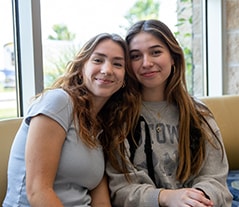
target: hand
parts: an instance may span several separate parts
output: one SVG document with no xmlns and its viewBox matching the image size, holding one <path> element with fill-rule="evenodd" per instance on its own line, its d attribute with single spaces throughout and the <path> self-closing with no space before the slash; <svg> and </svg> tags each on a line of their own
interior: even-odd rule
<svg viewBox="0 0 239 207">
<path fill-rule="evenodd" d="M 207 198 L 206 198 L 205 194 L 201 191 L 193 188 L 185 188 L 181 189 L 178 189 L 174 190 L 170 189 L 166 189 L 161 191 L 159 197 L 159 205 L 163 207 L 165 206 L 170 207 L 213 207 L 213 202 Z"/>
</svg>

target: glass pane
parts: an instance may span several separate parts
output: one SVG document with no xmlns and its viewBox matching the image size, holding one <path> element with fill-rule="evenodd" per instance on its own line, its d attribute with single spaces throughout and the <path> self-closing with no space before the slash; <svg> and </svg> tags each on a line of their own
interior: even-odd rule
<svg viewBox="0 0 239 207">
<path fill-rule="evenodd" d="M 0 0 L 0 32 L 1 30 L 0 37 L 0 119 L 3 119 L 17 116 L 16 91 L 15 72 L 15 58 L 13 38 L 13 28 L 12 5 L 12 1 L 6 0 Z"/>
<path fill-rule="evenodd" d="M 56 0 L 41 0 L 41 15 L 42 31 L 43 53 L 44 77 L 44 86 L 47 87 L 64 71 L 65 65 L 68 61 L 76 52 L 83 43 L 91 37 L 101 32 L 117 33 L 124 37 L 130 24 L 140 19 L 154 17 L 159 18 L 167 24 L 171 29 L 175 29 L 176 21 L 176 0 L 160 1 L 140 1 L 134 0 L 130 1 L 126 0 L 119 1 L 105 0 L 98 1 L 98 0 L 83 1 L 75 0 L 64 0 L 60 1 Z M 137 15 L 134 11 L 135 6 L 139 8 Z M 146 2 L 151 2 L 152 6 L 149 8 Z M 145 8 L 150 11 L 144 12 Z M 167 12 L 164 11 L 168 8 Z"/>
<path fill-rule="evenodd" d="M 111 0 L 100 0 L 102 1 L 94 0 L 87 1 L 71 0 L 64 0 L 60 1 L 56 0 L 41 0 L 41 12 L 42 34 L 43 56 L 44 78 L 44 86 L 46 87 L 52 84 L 57 77 L 63 73 L 66 64 L 75 54 L 83 43 L 91 37 L 101 32 L 113 32 L 121 34 L 123 36 L 125 32 L 126 19 L 124 19 L 124 15 L 127 11 L 134 3 L 136 1 L 130 1 L 124 0 L 116 2 Z"/>
<path fill-rule="evenodd" d="M 98 0 L 83 1 L 75 0 L 64 0 L 60 1 L 56 0 L 41 0 L 41 16 L 42 30 L 43 52 L 44 78 L 44 87 L 49 86 L 57 77 L 63 73 L 66 64 L 71 57 L 75 54 L 78 49 L 87 39 L 96 34 L 102 32 L 114 32 L 119 34 L 124 37 L 129 26 L 133 23 L 141 19 L 145 19 L 154 18 L 159 19 L 168 25 L 170 29 L 174 32 L 184 51 L 186 60 L 187 70 L 186 74 L 188 87 L 189 92 L 193 95 L 203 94 L 203 82 L 202 65 L 201 45 L 202 34 L 200 30 L 201 26 L 201 22 L 197 22 L 201 17 L 195 18 L 193 14 L 200 15 L 200 7 L 199 3 L 194 6 L 191 0 L 160 0 L 156 1 L 150 0 L 145 1 L 135 0 L 130 1 L 126 0 L 119 1 L 105 0 L 98 1 Z M 192 38 L 201 36 L 195 42 Z M 196 45 L 196 50 L 192 47 Z M 149 8 L 148 4 L 152 5 Z"/>
</svg>

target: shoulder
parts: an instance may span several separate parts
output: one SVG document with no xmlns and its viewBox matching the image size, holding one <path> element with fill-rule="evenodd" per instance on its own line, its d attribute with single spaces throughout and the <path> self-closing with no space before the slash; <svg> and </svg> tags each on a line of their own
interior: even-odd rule
<svg viewBox="0 0 239 207">
<path fill-rule="evenodd" d="M 73 106 L 70 95 L 65 91 L 62 89 L 51 89 L 53 90 L 48 90 L 44 92 L 41 96 L 36 99 L 29 108 L 27 114 L 27 119 L 29 123 L 31 118 L 31 117 L 35 116 L 39 114 L 43 114 L 59 122 L 65 122 L 70 123 L 72 116 Z M 63 125 L 67 125 L 69 124 L 65 124 Z"/>
<path fill-rule="evenodd" d="M 196 97 L 191 97 L 195 105 L 196 109 L 209 115 L 210 113 L 210 111 L 208 107 L 200 98 Z"/>
<path fill-rule="evenodd" d="M 69 94 L 65 91 L 62 89 L 51 89 L 46 91 L 39 97 L 33 102 L 33 105 L 44 105 L 44 107 L 56 108 L 60 107 L 58 108 L 64 107 L 70 104 L 71 103 L 71 99 Z"/>
<path fill-rule="evenodd" d="M 48 99 L 52 101 L 59 101 L 64 102 L 62 103 L 69 102 L 70 100 L 70 96 L 65 90 L 58 88 L 60 89 L 54 89 L 48 90 L 44 92 L 41 98 L 43 99 L 47 99 L 48 101 Z"/>
<path fill-rule="evenodd" d="M 201 99 L 195 96 L 190 97 L 192 98 L 193 102 L 197 103 L 195 104 L 205 105 L 205 102 L 204 104 L 202 100 L 201 102 Z"/>
</svg>

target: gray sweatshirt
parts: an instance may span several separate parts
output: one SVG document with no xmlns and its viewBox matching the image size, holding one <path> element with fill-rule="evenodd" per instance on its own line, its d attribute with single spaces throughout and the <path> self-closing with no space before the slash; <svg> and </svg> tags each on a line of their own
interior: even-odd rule
<svg viewBox="0 0 239 207">
<path fill-rule="evenodd" d="M 226 180 L 228 172 L 228 162 L 224 149 L 224 155 L 222 158 L 222 151 L 216 149 L 209 143 L 206 144 L 206 157 L 204 162 L 198 175 L 190 177 L 185 183 L 181 183 L 176 180 L 176 171 L 178 164 L 178 121 L 179 117 L 178 110 L 175 106 L 169 105 L 165 102 L 143 102 L 142 115 L 146 121 L 140 122 L 141 136 L 133 159 L 134 167 L 129 167 L 131 171 L 130 175 L 131 179 L 130 183 L 125 179 L 124 175 L 118 172 L 108 163 L 106 170 L 109 177 L 109 185 L 111 193 L 112 203 L 114 207 L 158 207 L 158 195 L 161 188 L 169 189 L 190 188 L 200 188 L 207 194 L 214 203 L 216 207 L 231 207 L 232 197 L 227 187 Z M 145 128 L 146 123 L 148 126 L 151 139 L 152 153 L 152 160 L 154 172 L 155 182 L 149 177 L 146 161 L 146 155 L 144 147 L 146 135 Z M 208 117 L 207 119 L 211 126 L 218 136 L 221 142 L 223 141 L 218 127 L 214 119 Z M 129 150 L 129 144 L 126 140 L 126 145 Z M 216 142 L 215 142 L 218 146 L 220 145 Z"/>
</svg>

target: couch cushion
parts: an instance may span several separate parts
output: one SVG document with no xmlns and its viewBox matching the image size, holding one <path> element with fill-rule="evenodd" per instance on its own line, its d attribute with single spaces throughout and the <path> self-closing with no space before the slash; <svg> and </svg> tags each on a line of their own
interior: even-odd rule
<svg viewBox="0 0 239 207">
<path fill-rule="evenodd" d="M 0 120 L 0 154 L 1 152 L 0 159 L 0 204 L 2 204 L 3 199 L 4 199 L 7 186 L 7 171 L 9 155 L 12 142 L 19 127 L 22 121 L 22 118 L 11 118 L 13 119 Z"/>
<path fill-rule="evenodd" d="M 211 97 L 204 97 L 200 99 L 209 107 L 209 108 L 213 113 L 215 117 L 217 123 L 220 129 L 225 147 L 229 163 L 229 166 L 230 170 L 239 170 L 239 115 L 239 95 L 223 95 L 225 96 Z"/>
</svg>

